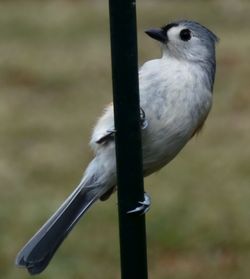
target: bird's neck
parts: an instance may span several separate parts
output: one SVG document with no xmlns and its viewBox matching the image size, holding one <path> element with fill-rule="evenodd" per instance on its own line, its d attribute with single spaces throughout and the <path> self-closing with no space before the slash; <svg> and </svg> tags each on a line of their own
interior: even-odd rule
<svg viewBox="0 0 250 279">
<path fill-rule="evenodd" d="M 203 76 L 203 80 L 204 84 L 210 92 L 212 92 L 214 83 L 216 68 L 215 58 L 214 57 L 201 61 L 199 59 L 191 61 L 190 61 L 186 59 L 177 57 L 165 49 L 162 51 L 162 55 L 161 60 L 164 64 L 169 65 L 178 65 L 178 67 L 183 68 L 181 67 L 192 68 L 196 68 L 199 73 Z"/>
</svg>

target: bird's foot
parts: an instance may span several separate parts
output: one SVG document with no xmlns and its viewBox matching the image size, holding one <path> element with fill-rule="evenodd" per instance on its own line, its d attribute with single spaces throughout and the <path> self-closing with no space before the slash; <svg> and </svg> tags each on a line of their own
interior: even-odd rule
<svg viewBox="0 0 250 279">
<path fill-rule="evenodd" d="M 133 213 L 137 214 L 142 215 L 149 211 L 151 203 L 151 199 L 149 195 L 146 193 L 144 193 L 144 199 L 145 200 L 137 202 L 140 204 L 136 207 L 137 208 L 127 211 L 127 214 L 135 214 Z"/>
<path fill-rule="evenodd" d="M 140 122 L 141 128 L 142 130 L 146 129 L 148 125 L 148 121 L 147 121 L 145 112 L 140 106 Z M 111 129 L 107 131 L 109 136 L 114 136 L 116 134 L 116 130 L 115 129 Z"/>
<path fill-rule="evenodd" d="M 146 115 L 143 109 L 140 107 L 140 119 L 141 129 L 143 130 L 147 128 L 148 124 L 148 122 L 146 118 Z"/>
</svg>

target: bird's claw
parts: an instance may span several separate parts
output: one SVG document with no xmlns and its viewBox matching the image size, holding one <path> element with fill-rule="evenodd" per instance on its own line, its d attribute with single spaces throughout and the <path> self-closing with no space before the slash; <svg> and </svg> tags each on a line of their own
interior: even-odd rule
<svg viewBox="0 0 250 279">
<path fill-rule="evenodd" d="M 105 134 L 96 140 L 96 143 L 99 144 L 105 144 L 110 141 L 114 139 L 117 132 L 118 131 L 114 128 L 107 130 Z M 146 118 L 146 116 L 144 111 L 140 106 L 140 126 L 142 130 L 145 130 L 148 126 L 148 122 Z"/>
<path fill-rule="evenodd" d="M 151 199 L 149 195 L 146 193 L 144 193 L 144 199 L 143 201 L 139 201 L 139 206 L 138 206 L 134 209 L 127 211 L 127 214 L 132 214 L 136 213 L 137 214 L 142 215 L 149 211 L 151 203 Z"/>
<path fill-rule="evenodd" d="M 142 130 L 146 129 L 148 125 L 148 121 L 146 119 L 146 115 L 143 109 L 140 107 L 140 120 L 141 128 Z"/>
</svg>

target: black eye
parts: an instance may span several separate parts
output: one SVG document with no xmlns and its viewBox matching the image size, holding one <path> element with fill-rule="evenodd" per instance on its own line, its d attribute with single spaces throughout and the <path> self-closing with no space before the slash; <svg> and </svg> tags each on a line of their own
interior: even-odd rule
<svg viewBox="0 0 250 279">
<path fill-rule="evenodd" d="M 188 29 L 183 29 L 182 31 L 181 29 L 180 36 L 181 40 L 186 41 L 190 40 L 191 38 L 191 31 Z"/>
</svg>

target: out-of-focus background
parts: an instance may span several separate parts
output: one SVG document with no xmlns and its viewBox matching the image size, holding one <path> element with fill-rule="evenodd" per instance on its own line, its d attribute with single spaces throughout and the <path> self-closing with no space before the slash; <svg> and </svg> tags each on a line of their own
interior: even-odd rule
<svg viewBox="0 0 250 279">
<path fill-rule="evenodd" d="M 0 1 L 0 155 L 0 277 L 5 279 L 28 278 L 26 271 L 17 269 L 14 265 L 15 255 L 22 246 L 55 210 L 78 182 L 85 167 L 92 156 L 88 146 L 88 142 L 92 128 L 103 107 L 110 102 L 112 97 L 111 88 L 108 1 L 19 0 Z M 250 65 L 249 61 L 250 39 L 250 2 L 241 0 L 195 1 L 138 0 L 138 25 L 139 59 L 140 64 L 161 54 L 158 45 L 144 34 L 144 28 L 160 26 L 174 19 L 188 18 L 197 20 L 212 29 L 221 39 L 217 49 L 218 65 L 214 96 L 214 106 L 205 128 L 169 166 L 145 180 L 146 189 L 152 197 L 152 206 L 147 218 L 149 278 L 166 279 L 239 279 L 250 278 L 250 82 Z M 42 279 L 53 278 L 116 279 L 120 277 L 116 195 L 108 201 L 96 204 L 78 225 L 60 249 L 46 271 L 37 277 Z"/>
</svg>

